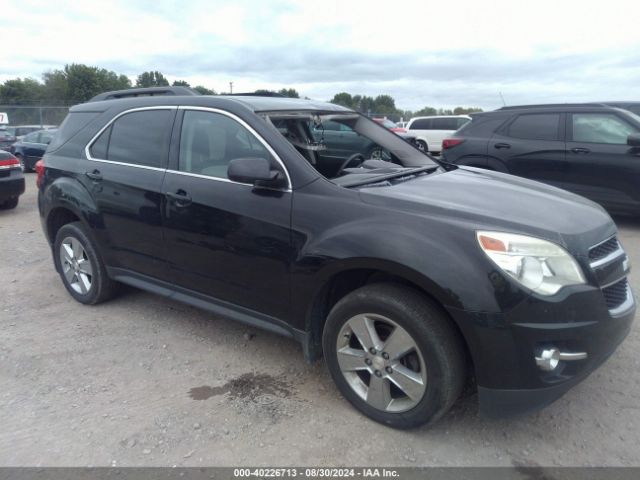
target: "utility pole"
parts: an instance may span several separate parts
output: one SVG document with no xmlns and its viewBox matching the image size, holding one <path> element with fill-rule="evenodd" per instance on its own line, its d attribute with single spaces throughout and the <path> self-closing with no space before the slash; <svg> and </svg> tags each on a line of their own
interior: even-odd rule
<svg viewBox="0 0 640 480">
<path fill-rule="evenodd" d="M 231 81 L 229 82 L 230 90 L 230 94 L 234 93 L 233 92 L 233 81 Z"/>
</svg>

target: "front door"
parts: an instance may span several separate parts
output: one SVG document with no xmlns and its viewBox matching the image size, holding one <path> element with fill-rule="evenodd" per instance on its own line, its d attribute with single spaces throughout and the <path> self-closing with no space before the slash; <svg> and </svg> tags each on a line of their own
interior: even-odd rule
<svg viewBox="0 0 640 480">
<path fill-rule="evenodd" d="M 227 178 L 227 167 L 230 159 L 246 157 L 261 157 L 271 160 L 275 168 L 281 168 L 264 142 L 245 124 L 231 115 L 221 111 L 185 109 L 178 134 L 173 138 L 180 143 L 163 183 L 163 191 L 167 197 L 164 213 L 165 239 L 172 280 L 175 284 L 210 297 L 247 308 L 275 318 L 287 319 L 289 312 L 289 265 L 291 261 L 290 221 L 292 194 L 290 189 L 281 191 L 256 188 L 252 185 L 233 182 Z"/>
<path fill-rule="evenodd" d="M 626 144 L 628 135 L 639 132 L 639 127 L 616 113 L 587 112 L 585 113 L 571 113 L 568 123 L 568 137 L 567 150 L 568 168 L 566 182 L 567 189 L 584 196 L 612 209 L 638 211 L 640 206 L 640 150 Z"/>
</svg>

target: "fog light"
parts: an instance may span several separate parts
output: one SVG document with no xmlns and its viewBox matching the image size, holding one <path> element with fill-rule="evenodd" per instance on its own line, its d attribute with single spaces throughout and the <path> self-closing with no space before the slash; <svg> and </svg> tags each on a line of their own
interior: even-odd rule
<svg viewBox="0 0 640 480">
<path fill-rule="evenodd" d="M 556 348 L 549 348 L 542 350 L 540 356 L 535 357 L 536 363 L 539 368 L 544 371 L 552 371 L 559 365 L 560 359 L 560 351 Z"/>
</svg>

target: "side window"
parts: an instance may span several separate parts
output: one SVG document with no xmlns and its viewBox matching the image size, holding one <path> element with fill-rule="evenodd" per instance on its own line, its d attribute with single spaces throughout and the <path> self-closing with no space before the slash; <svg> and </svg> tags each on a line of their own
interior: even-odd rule
<svg viewBox="0 0 640 480">
<path fill-rule="evenodd" d="M 339 131 L 341 130 L 341 126 L 342 125 L 337 122 L 331 121 L 326 121 L 322 122 L 322 126 L 323 126 L 325 131 Z M 322 129 L 317 129 L 320 130 Z"/>
<path fill-rule="evenodd" d="M 634 127 L 613 114 L 589 113 L 576 113 L 572 115 L 573 139 L 574 142 L 603 143 L 610 144 L 626 144 L 628 135 L 637 132 Z"/>
<path fill-rule="evenodd" d="M 180 171 L 220 178 L 227 178 L 227 168 L 230 161 L 235 158 L 252 157 L 259 157 L 271 160 L 271 155 L 264 145 L 249 131 L 238 122 L 224 115 L 212 112 L 194 111 L 187 110 L 184 114 L 180 139 L 179 166 Z"/>
<path fill-rule="evenodd" d="M 111 126 L 110 126 L 100 134 L 100 135 L 94 142 L 91 146 L 90 149 L 91 156 L 96 159 L 100 159 L 104 160 L 107 159 L 107 152 L 110 134 L 111 134 Z"/>
<path fill-rule="evenodd" d="M 433 129 L 436 130 L 454 130 L 454 131 L 458 129 L 458 118 L 434 118 L 433 121 Z"/>
<path fill-rule="evenodd" d="M 120 117 L 107 129 L 101 135 L 90 147 L 90 154 L 95 158 L 137 165 L 163 168 L 168 155 L 168 149 L 171 121 L 174 112 L 170 110 L 153 109 L 128 113 Z"/>
<path fill-rule="evenodd" d="M 23 139 L 24 142 L 33 143 L 37 143 L 38 141 L 38 133 L 36 132 L 32 133 L 30 133 L 24 136 Z"/>
<path fill-rule="evenodd" d="M 538 140 L 559 140 L 559 134 L 560 114 L 525 114 L 517 117 L 509 126 L 507 131 L 507 135 L 514 138 Z"/>
<path fill-rule="evenodd" d="M 431 129 L 431 127 L 432 119 L 417 119 L 412 122 L 409 128 L 411 130 L 427 130 Z"/>
<path fill-rule="evenodd" d="M 467 124 L 470 120 L 466 118 L 458 118 L 457 121 L 457 129 L 461 128 L 462 127 Z"/>
<path fill-rule="evenodd" d="M 54 137 L 54 133 L 49 131 L 43 131 L 39 133 L 38 143 L 49 145 Z"/>
</svg>

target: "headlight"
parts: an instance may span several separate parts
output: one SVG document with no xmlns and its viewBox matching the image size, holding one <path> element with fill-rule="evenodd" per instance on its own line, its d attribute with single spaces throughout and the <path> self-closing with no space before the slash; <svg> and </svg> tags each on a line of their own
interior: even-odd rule
<svg viewBox="0 0 640 480">
<path fill-rule="evenodd" d="M 542 295 L 552 295 L 558 292 L 563 286 L 581 284 L 586 282 L 580 267 L 572 256 L 561 247 L 553 243 L 537 238 L 522 235 L 499 232 L 477 231 L 477 239 L 481 248 L 498 267 L 524 286 Z"/>
</svg>

